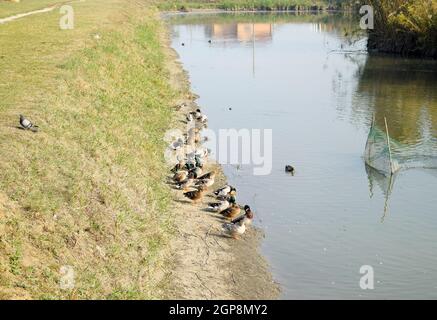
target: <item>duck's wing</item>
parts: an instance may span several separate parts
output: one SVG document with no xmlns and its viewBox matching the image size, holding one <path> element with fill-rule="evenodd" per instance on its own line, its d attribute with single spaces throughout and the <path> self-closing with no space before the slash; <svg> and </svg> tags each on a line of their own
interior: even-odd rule
<svg viewBox="0 0 437 320">
<path fill-rule="evenodd" d="M 226 233 L 231 233 L 235 231 L 235 225 L 231 223 L 224 223 L 222 226 L 223 231 L 228 232 Z"/>
<path fill-rule="evenodd" d="M 231 223 L 236 224 L 245 219 L 245 215 L 242 215 L 238 217 L 231 221 Z"/>
</svg>

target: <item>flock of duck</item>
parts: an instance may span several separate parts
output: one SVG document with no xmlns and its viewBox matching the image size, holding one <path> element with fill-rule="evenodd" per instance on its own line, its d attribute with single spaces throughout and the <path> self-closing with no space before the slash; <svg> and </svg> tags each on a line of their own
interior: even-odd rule
<svg viewBox="0 0 437 320">
<path fill-rule="evenodd" d="M 204 172 L 205 165 L 210 151 L 201 145 L 206 139 L 201 137 L 201 130 L 207 127 L 208 119 L 198 108 L 196 111 L 190 112 L 186 115 L 186 119 L 188 127 L 187 133 L 173 142 L 171 146 L 177 157 L 178 162 L 172 170 L 172 181 L 176 188 L 183 191 L 183 195 L 195 204 L 200 203 L 209 192 L 212 197 L 215 197 L 215 201 L 208 203 L 207 210 L 216 213 L 226 221 L 222 226 L 223 232 L 232 238 L 237 239 L 246 232 L 246 227 L 252 223 L 254 215 L 251 209 L 248 205 L 241 207 L 237 204 L 236 199 L 237 189 L 230 185 L 226 185 L 212 192 L 208 189 L 215 184 L 215 180 L 217 173 L 215 169 L 209 172 Z M 240 213 L 243 208 L 244 213 Z"/>
</svg>

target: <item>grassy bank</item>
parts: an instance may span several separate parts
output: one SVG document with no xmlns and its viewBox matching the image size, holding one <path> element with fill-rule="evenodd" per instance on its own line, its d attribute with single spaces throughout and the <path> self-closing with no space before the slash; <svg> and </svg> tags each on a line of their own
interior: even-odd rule
<svg viewBox="0 0 437 320">
<path fill-rule="evenodd" d="M 60 30 L 58 10 L 0 25 L 0 137 L 0 298 L 76 298 L 159 298 L 166 278 L 163 251 L 172 229 L 172 219 L 167 210 L 171 194 L 164 183 L 163 136 L 172 118 L 171 105 L 175 94 L 169 86 L 165 58 L 159 37 L 163 30 L 155 12 L 148 8 L 148 1 L 89 0 L 74 3 L 75 25 L 74 30 Z M 75 276 L 74 290 L 61 290 L 62 266 L 72 266 Z M 37 134 L 16 128 L 20 112 L 41 126 Z"/>
<path fill-rule="evenodd" d="M 437 57 L 437 2 L 428 0 L 412 0 L 408 1 L 402 0 L 371 0 L 370 3 L 375 7 L 375 29 L 369 32 L 369 50 L 378 52 L 393 53 L 405 55 Z"/>
<path fill-rule="evenodd" d="M 325 10 L 338 8 L 338 4 L 337 1 L 314 0 L 210 0 L 184 1 L 173 0 L 169 1 L 163 1 L 159 3 L 160 10 L 173 11 L 186 11 L 194 9 L 216 9 L 233 11 L 256 10 L 274 11 L 299 10 L 303 11 L 312 10 Z"/>
<path fill-rule="evenodd" d="M 2 0 L 4 1 L 0 1 L 0 18 L 9 16 L 20 13 L 28 12 L 41 9 L 58 4 L 63 3 L 68 1 L 64 0 L 21 0 L 19 3 L 10 1 L 6 1 Z"/>
</svg>

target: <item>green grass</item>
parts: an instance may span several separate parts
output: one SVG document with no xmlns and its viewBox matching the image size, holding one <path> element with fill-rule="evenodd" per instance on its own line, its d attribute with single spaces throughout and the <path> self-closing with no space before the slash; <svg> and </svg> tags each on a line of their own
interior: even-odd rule
<svg viewBox="0 0 437 320">
<path fill-rule="evenodd" d="M 0 1 L 0 18 L 6 17 L 20 13 L 28 12 L 41 9 L 57 4 L 62 3 L 67 1 L 65 0 L 22 0 L 18 3 L 9 1 L 4 1 Z"/>
<path fill-rule="evenodd" d="M 175 94 L 169 84 L 166 60 L 160 37 L 163 27 L 147 1 L 128 2 L 120 0 L 89 0 L 73 4 L 76 19 L 74 30 L 59 30 L 59 11 L 35 15 L 0 26 L 2 45 L 0 49 L 0 182 L 0 298 L 19 297 L 49 299 L 61 298 L 76 299 L 115 298 L 119 299 L 160 298 L 162 286 L 160 272 L 165 271 L 163 254 L 172 230 L 172 217 L 168 210 L 170 191 L 165 184 L 164 145 L 163 137 L 172 120 L 171 107 Z M 59 289 L 60 268 L 65 265 L 73 266 L 76 276 L 75 290 L 65 291 Z M 17 129 L 19 113 L 24 114 L 41 127 L 37 134 Z"/>
</svg>

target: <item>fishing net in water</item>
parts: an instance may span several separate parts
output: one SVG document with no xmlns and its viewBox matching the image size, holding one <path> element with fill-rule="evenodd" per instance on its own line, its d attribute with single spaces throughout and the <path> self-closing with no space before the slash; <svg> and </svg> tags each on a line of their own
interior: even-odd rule
<svg viewBox="0 0 437 320">
<path fill-rule="evenodd" d="M 372 124 L 367 141 L 364 156 L 366 164 L 380 172 L 385 175 L 390 175 L 401 169 L 397 160 L 393 158 L 393 154 L 392 152 L 395 142 L 391 140 L 388 133 L 388 129 L 387 122 L 385 122 L 386 126 L 385 131 L 383 131 L 376 126 L 375 119 L 373 119 Z"/>
<path fill-rule="evenodd" d="M 418 168 L 431 169 L 437 169 L 437 148 L 435 148 L 435 143 L 424 143 L 420 145 L 409 146 L 401 143 L 391 138 L 389 134 L 389 129 L 386 118 L 384 118 L 385 127 L 381 130 L 376 124 L 375 119 L 373 119 L 366 145 L 364 156 L 366 164 L 380 173 L 386 176 L 392 175 L 402 169 Z"/>
</svg>

